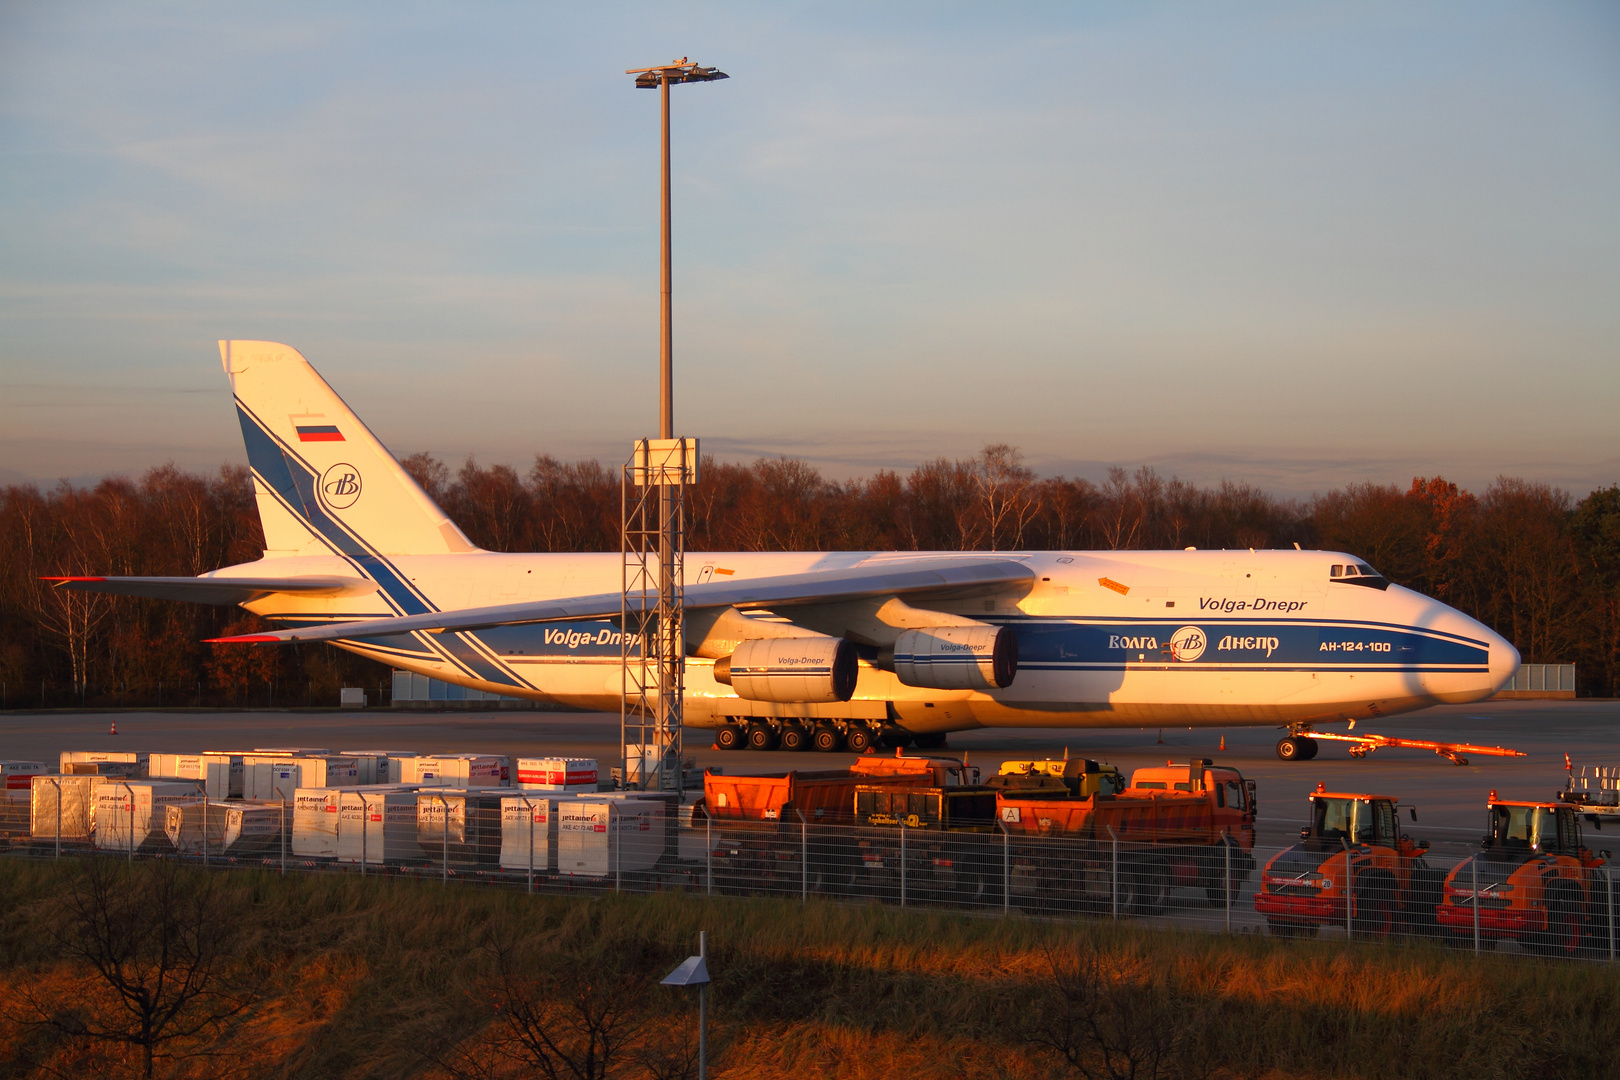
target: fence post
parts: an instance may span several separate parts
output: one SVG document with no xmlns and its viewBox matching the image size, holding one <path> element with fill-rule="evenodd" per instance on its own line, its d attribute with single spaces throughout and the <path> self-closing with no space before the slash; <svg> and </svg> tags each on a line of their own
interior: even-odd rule
<svg viewBox="0 0 1620 1080">
<path fill-rule="evenodd" d="M 906 906 L 907 892 L 906 826 L 903 819 L 900 823 L 900 905 L 903 910 Z"/>
<path fill-rule="evenodd" d="M 1004 895 L 1003 911 L 1004 917 L 1010 913 L 1010 895 L 1011 891 L 1010 870 L 1010 831 L 1005 828 L 1005 824 L 998 820 L 997 824 L 1003 834 L 1003 866 Z"/>
<path fill-rule="evenodd" d="M 442 873 L 441 880 L 444 885 L 448 885 L 448 845 L 449 823 L 448 803 L 443 795 L 435 795 L 440 802 L 443 816 L 441 838 L 442 836 Z"/>
<path fill-rule="evenodd" d="M 1345 881 L 1346 910 L 1345 921 L 1347 936 L 1347 941 L 1353 940 L 1352 915 L 1353 901 L 1353 875 L 1352 858 L 1347 837 L 1340 840 L 1344 848 L 1346 858 Z"/>
<path fill-rule="evenodd" d="M 1111 917 L 1117 921 L 1118 915 L 1118 841 L 1117 835 L 1111 825 L 1106 827 L 1111 839 L 1112 848 L 1111 869 Z"/>
<path fill-rule="evenodd" d="M 1616 958 L 1616 931 L 1615 900 L 1612 869 L 1605 867 L 1605 877 L 1608 903 L 1609 961 L 1614 962 Z"/>
<path fill-rule="evenodd" d="M 1478 874 L 1478 855 L 1470 859 L 1473 893 L 1472 904 L 1473 939 L 1474 951 L 1477 956 L 1480 952 L 1480 939 L 1479 908 L 1480 904 Z"/>
<path fill-rule="evenodd" d="M 208 852 L 208 804 L 207 783 L 205 778 L 203 785 L 202 820 L 202 831 L 203 865 L 206 869 L 209 865 Z"/>
<path fill-rule="evenodd" d="M 534 829 L 533 804 L 527 795 L 520 796 L 525 806 L 528 819 L 528 855 L 527 878 L 527 892 L 532 894 L 534 889 Z"/>
<path fill-rule="evenodd" d="M 123 784 L 129 797 L 129 829 L 127 845 L 128 861 L 132 863 L 134 847 L 134 829 L 133 825 L 134 821 L 135 801 L 132 786 L 125 781 Z"/>
<path fill-rule="evenodd" d="M 62 781 L 55 779 L 50 779 L 50 785 L 57 790 L 57 858 L 62 858 Z M 1615 934 L 1610 934 L 1611 939 Z"/>
<path fill-rule="evenodd" d="M 362 856 L 360 864 L 360 876 L 365 877 L 368 858 L 369 804 L 366 793 L 360 792 L 362 816 Z M 340 794 L 339 818 L 341 821 L 341 792 Z"/>
<path fill-rule="evenodd" d="M 286 817 L 286 800 L 284 792 L 278 792 L 280 796 L 281 836 L 281 856 L 280 875 L 284 877 L 286 870 L 288 839 L 288 823 Z"/>
<path fill-rule="evenodd" d="M 713 896 L 713 862 L 712 819 L 707 812 L 707 808 L 705 804 L 705 838 L 706 886 L 706 895 Z"/>
<path fill-rule="evenodd" d="M 1234 889 L 1232 885 L 1232 843 L 1231 838 L 1227 830 L 1223 829 L 1225 865 L 1225 870 L 1222 885 L 1225 903 L 1226 934 L 1230 935 L 1232 931 L 1232 905 Z"/>
<path fill-rule="evenodd" d="M 807 902 L 808 894 L 808 827 L 807 820 L 801 812 L 795 806 L 794 811 L 800 819 L 801 825 L 801 902 Z"/>
</svg>

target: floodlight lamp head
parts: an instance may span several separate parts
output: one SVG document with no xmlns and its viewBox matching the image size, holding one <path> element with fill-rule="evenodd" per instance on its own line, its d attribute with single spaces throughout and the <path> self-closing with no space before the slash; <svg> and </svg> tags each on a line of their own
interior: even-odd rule
<svg viewBox="0 0 1620 1080">
<path fill-rule="evenodd" d="M 668 64 L 642 69 L 629 69 L 626 73 L 636 75 L 635 84 L 637 88 L 658 88 L 666 82 L 673 84 L 679 83 L 715 81 L 730 78 L 727 74 L 715 68 L 704 68 L 684 57 Z"/>
</svg>

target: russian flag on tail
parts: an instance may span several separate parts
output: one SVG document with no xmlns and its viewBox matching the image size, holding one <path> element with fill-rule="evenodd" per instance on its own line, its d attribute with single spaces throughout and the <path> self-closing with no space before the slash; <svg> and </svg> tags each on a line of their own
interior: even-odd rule
<svg viewBox="0 0 1620 1080">
<path fill-rule="evenodd" d="M 337 442 L 346 441 L 336 425 L 294 425 L 300 442 Z"/>
</svg>

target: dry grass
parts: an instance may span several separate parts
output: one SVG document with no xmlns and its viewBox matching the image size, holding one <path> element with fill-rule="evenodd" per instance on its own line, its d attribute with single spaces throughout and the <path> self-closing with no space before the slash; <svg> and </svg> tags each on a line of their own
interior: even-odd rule
<svg viewBox="0 0 1620 1080">
<path fill-rule="evenodd" d="M 1606 966 L 1458 955 L 1430 946 L 1361 947 L 1142 930 L 1108 924 L 995 920 L 847 905 L 720 901 L 677 895 L 596 898 L 540 897 L 400 881 L 237 872 L 216 879 L 240 931 L 235 949 L 239 971 L 268 974 L 261 1002 L 218 1036 L 217 1057 L 168 1066 L 171 1075 L 223 1075 L 226 1059 L 248 1077 L 435 1077 L 495 1039 L 489 943 L 497 940 L 563 967 L 581 963 L 581 940 L 600 958 L 631 954 L 658 977 L 694 949 L 698 929 L 710 931 L 715 1075 L 773 1078 L 986 1077 L 1026 1080 L 1067 1075 L 1032 1036 L 1055 996 L 1051 958 L 1095 953 L 1112 979 L 1197 1007 L 1197 1056 L 1213 1075 L 1234 1077 L 1491 1078 L 1606 1074 L 1609 1036 L 1620 1016 L 1620 978 Z M 6 860 L 0 871 L 0 1077 L 84 1069 L 90 1049 L 41 1039 L 18 1004 L 24 987 L 87 977 L 55 958 L 43 929 L 59 922 L 74 866 Z M 647 1046 L 690 1030 L 690 997 L 656 988 L 639 992 Z M 627 1059 L 621 1076 L 649 1075 Z"/>
</svg>

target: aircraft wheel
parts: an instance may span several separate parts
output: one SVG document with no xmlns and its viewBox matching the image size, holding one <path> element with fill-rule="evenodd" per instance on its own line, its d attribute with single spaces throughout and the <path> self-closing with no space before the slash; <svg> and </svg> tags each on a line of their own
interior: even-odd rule
<svg viewBox="0 0 1620 1080">
<path fill-rule="evenodd" d="M 1317 740 L 1308 736 L 1300 736 L 1297 741 L 1301 742 L 1303 751 L 1301 755 L 1302 760 L 1311 760 L 1316 758 L 1320 749 L 1320 745 Z"/>
<path fill-rule="evenodd" d="M 869 728 L 859 725 L 851 725 L 845 737 L 846 744 L 849 750 L 856 753 L 863 753 L 872 747 L 872 734 Z"/>
<path fill-rule="evenodd" d="M 1276 753 L 1279 759 L 1286 761 L 1302 760 L 1306 759 L 1305 749 L 1302 740 L 1296 737 L 1291 736 L 1280 739 L 1276 745 Z"/>
<path fill-rule="evenodd" d="M 776 749 L 779 741 L 777 732 L 768 725 L 764 724 L 750 724 L 747 733 L 747 745 L 751 750 L 766 751 Z"/>
<path fill-rule="evenodd" d="M 788 723 L 782 726 L 780 737 L 780 743 L 783 750 L 798 752 L 809 749 L 810 740 L 809 733 L 802 724 Z"/>
<path fill-rule="evenodd" d="M 933 733 L 913 735 L 913 743 L 917 749 L 937 749 L 946 747 L 947 733 Z"/>
<path fill-rule="evenodd" d="M 742 749 L 744 742 L 742 729 L 737 724 L 723 724 L 716 730 L 714 738 L 714 748 L 722 750 L 737 750 Z"/>
<path fill-rule="evenodd" d="M 881 745 L 886 748 L 903 748 L 913 743 L 913 735 L 897 728 L 888 728 L 881 734 Z"/>
<path fill-rule="evenodd" d="M 843 735 L 836 726 L 826 724 L 816 725 L 811 736 L 812 744 L 817 751 L 824 752 L 837 752 L 843 744 Z"/>
</svg>

